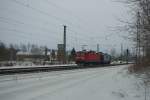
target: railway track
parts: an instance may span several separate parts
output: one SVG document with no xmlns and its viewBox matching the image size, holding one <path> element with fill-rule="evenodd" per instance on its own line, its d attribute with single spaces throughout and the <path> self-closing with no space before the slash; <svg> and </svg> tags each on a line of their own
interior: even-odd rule
<svg viewBox="0 0 150 100">
<path fill-rule="evenodd" d="M 63 65 L 65 66 L 60 65 L 62 66 L 57 66 L 49 67 L 51 66 L 46 66 L 42 67 L 44 66 L 40 67 L 31 67 L 17 68 L 6 68 L 0 69 L 0 75 L 5 75 L 12 74 L 21 73 L 19 74 L 24 73 L 39 72 L 55 71 L 67 70 L 80 69 L 89 68 L 104 67 L 115 66 L 122 65 L 126 65 L 124 64 L 109 64 L 105 65 L 96 65 L 82 66 L 75 65 L 69 66 Z"/>
</svg>

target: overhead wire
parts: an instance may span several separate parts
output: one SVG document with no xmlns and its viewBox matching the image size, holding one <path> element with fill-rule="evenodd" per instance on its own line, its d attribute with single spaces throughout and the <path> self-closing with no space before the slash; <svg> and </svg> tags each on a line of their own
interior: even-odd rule
<svg viewBox="0 0 150 100">
<path fill-rule="evenodd" d="M 14 23 L 6 22 L 8 19 L 13 21 L 17 23 L 18 24 L 20 24 L 27 25 L 23 22 L 12 19 L 0 17 L 0 21 L 4 22 L 5 23 L 12 24 L 16 25 Z M 81 40 L 89 40 L 84 38 L 79 37 L 77 37 Z M 72 37 L 73 40 L 75 38 L 71 35 L 68 37 Z M 48 33 L 49 33 L 49 31 L 45 31 Z M 5 19 L 6 20 L 1 20 L 1 19 Z M 40 28 L 42 27 L 38 27 L 36 28 Z M 70 31 L 69 33 L 71 33 Z M 35 27 L 35 26 L 34 25 L 34 27 Z M 50 36 L 49 35 L 49 37 L 50 37 Z"/>
<path fill-rule="evenodd" d="M 41 40 L 39 41 L 45 41 L 50 42 L 50 39 L 47 38 L 48 39 L 44 38 L 45 39 L 41 38 L 38 38 L 34 36 L 35 37 L 31 36 L 33 33 L 25 32 L 17 29 L 11 28 L 1 28 L 0 26 L 1 32 L 3 30 L 4 31 L 8 31 L 18 33 L 20 34 L 16 34 L 19 38 L 26 39 L 29 41 L 30 40 L 34 40 L 35 41 L 34 37 L 35 38 L 37 38 L 36 42 L 37 41 Z M 51 40 L 54 42 L 52 43 L 56 42 L 56 40 L 55 42 L 52 38 Z M 31 35 L 26 35 L 27 33 Z M 14 34 L 13 35 L 14 37 Z M 8 37 L 9 37 L 9 36 L 8 35 Z"/>
<path fill-rule="evenodd" d="M 84 28 L 81 28 L 81 27 L 77 25 L 77 26 L 67 20 L 65 20 L 56 16 L 54 16 L 54 15 L 43 11 L 34 7 L 29 5 L 30 4 L 26 5 L 26 4 L 16 0 L 10 0 L 12 1 L 23 6 L 27 8 L 29 8 L 39 13 L 43 14 L 47 16 L 52 17 L 53 17 L 56 21 L 61 22 L 65 23 L 63 22 L 68 23 L 69 23 L 70 26 L 75 26 L 80 29 L 82 30 Z M 88 35 L 86 34 L 85 34 L 86 36 Z M 90 31 L 85 31 L 88 32 Z M 83 31 L 83 33 L 84 33 L 84 32 Z"/>
<path fill-rule="evenodd" d="M 23 6 L 31 9 L 42 14 L 43 15 L 50 16 L 54 18 L 58 21 L 61 22 L 59 21 L 64 22 L 66 22 L 71 24 L 72 26 L 72 23 L 68 22 L 69 21 L 63 20 L 61 19 L 56 16 L 53 16 L 53 15 L 46 12 L 44 12 L 41 10 L 36 8 L 29 5 L 27 5 L 23 3 L 16 0 L 10 0 L 12 1 Z M 87 38 L 83 38 L 88 36 L 87 35 L 83 35 L 83 36 L 82 40 L 86 40 L 84 39 L 91 40 Z M 79 37 L 80 39 L 81 37 L 81 33 Z M 78 32 L 74 31 L 77 33 L 80 33 Z M 21 22 L 20 24 L 22 24 Z M 82 29 L 82 28 L 81 27 L 81 29 Z M 84 32 L 83 31 L 83 33 L 84 33 Z"/>
<path fill-rule="evenodd" d="M 75 19 L 79 22 L 84 24 L 85 27 L 87 25 L 87 21 L 86 23 L 85 21 L 74 14 L 73 15 L 72 11 L 69 10 L 64 8 L 65 7 L 59 6 L 55 3 L 49 0 L 44 0 L 42 1 L 46 1 L 48 4 L 53 6 L 61 10 L 62 11 L 63 11 L 68 14 L 74 17 L 74 19 Z M 90 30 L 86 28 L 81 26 L 82 25 L 78 25 L 77 27 L 85 31 L 88 33 L 91 32 L 89 33 L 94 33 L 96 32 L 86 31 L 88 30 Z M 84 30 L 84 29 L 85 29 L 85 30 Z"/>
<path fill-rule="evenodd" d="M 41 14 L 43 14 L 50 17 L 54 18 L 56 21 L 61 22 L 65 22 L 71 24 L 72 24 L 72 23 L 64 19 L 58 17 L 50 13 L 43 11 L 32 6 L 28 4 L 28 5 L 24 3 L 17 0 L 9 0 L 16 3 L 25 7 L 33 10 Z"/>
<path fill-rule="evenodd" d="M 80 21 L 78 22 L 82 23 L 84 22 L 85 24 L 85 21 L 76 15 L 72 13 L 74 12 L 70 11 L 72 10 L 66 9 L 63 7 L 59 5 L 58 5 L 55 3 L 49 0 L 42 0 L 44 1 L 48 4 L 53 6 L 54 7 L 59 9 L 65 13 L 68 13 L 66 14 L 73 16 L 71 17 L 75 17 L 73 18 L 77 20 L 75 21 Z"/>
<path fill-rule="evenodd" d="M 28 35 L 29 35 L 29 32 L 19 31 L 17 29 L 6 29 L 7 31 L 14 31 L 14 32 L 18 32 L 26 36 L 27 34 L 26 33 L 28 33 Z M 7 20 L 1 20 L 1 17 L 0 17 L 0 22 L 8 23 L 8 24 L 12 24 L 15 25 L 15 23 L 6 22 L 8 19 L 6 18 Z M 72 39 L 69 41 L 69 44 L 71 42 L 72 44 L 76 44 L 72 41 L 73 38 L 75 38 L 71 35 Z M 24 25 L 24 23 L 19 21 L 17 21 L 15 20 L 15 22 L 17 22 L 17 24 L 23 24 Z M 38 39 L 38 40 L 41 40 L 41 39 Z M 50 40 L 53 40 L 53 39 L 50 39 Z M 29 36 L 30 37 L 31 35 Z M 14 20 L 13 20 L 14 21 Z M 23 33 L 24 33 L 24 34 Z M 33 35 L 34 36 L 34 35 Z M 24 37 L 23 38 L 24 38 Z M 43 39 L 42 40 L 43 40 Z M 45 39 L 44 39 L 45 40 Z"/>
<path fill-rule="evenodd" d="M 21 21 L 15 20 L 10 18 L 2 17 L 0 16 L 0 21 L 4 22 L 9 24 L 14 24 L 14 23 L 19 24 L 19 25 L 25 25 L 25 27 L 33 27 L 36 28 L 37 30 L 46 31 L 42 33 L 43 34 L 43 33 L 48 33 L 46 34 L 47 36 L 53 36 L 58 33 L 43 27 L 41 27 L 36 25 L 32 25 L 32 24 L 27 24 Z M 50 34 L 50 33 L 55 33 L 55 34 Z M 12 22 L 10 22 L 11 20 Z M 14 23 L 11 23 L 14 22 Z M 8 21 L 6 22 L 6 21 Z M 45 35 L 45 34 L 44 34 Z M 56 37 L 55 37 L 56 38 Z"/>
</svg>

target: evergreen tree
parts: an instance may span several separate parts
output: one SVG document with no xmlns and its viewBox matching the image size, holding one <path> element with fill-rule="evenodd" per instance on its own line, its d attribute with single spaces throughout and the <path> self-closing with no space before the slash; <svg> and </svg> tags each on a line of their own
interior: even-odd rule
<svg viewBox="0 0 150 100">
<path fill-rule="evenodd" d="M 74 61 L 75 61 L 76 52 L 74 47 L 71 51 L 71 60 Z"/>
</svg>

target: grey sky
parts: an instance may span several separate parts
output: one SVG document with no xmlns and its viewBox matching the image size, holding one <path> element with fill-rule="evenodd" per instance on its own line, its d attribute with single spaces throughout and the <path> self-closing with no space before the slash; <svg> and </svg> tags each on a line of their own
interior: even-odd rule
<svg viewBox="0 0 150 100">
<path fill-rule="evenodd" d="M 120 33 L 116 33 L 115 31 L 112 31 L 112 27 L 122 24 L 116 19 L 119 18 L 124 19 L 128 18 L 127 12 L 127 8 L 122 4 L 115 2 L 111 0 L 0 0 L 0 40 L 7 43 L 18 43 L 16 44 L 24 43 L 28 43 L 28 42 L 40 45 L 46 45 L 50 48 L 57 48 L 57 43 L 62 43 L 63 35 L 63 25 L 67 25 L 67 48 L 70 49 L 74 47 L 80 51 L 82 44 L 88 44 L 87 49 L 96 50 L 96 44 L 99 43 L 100 45 L 100 50 L 108 52 L 113 48 L 120 50 L 120 44 L 122 43 L 124 44 L 124 48 L 131 47 L 129 41 L 125 40 L 120 37 Z"/>
</svg>

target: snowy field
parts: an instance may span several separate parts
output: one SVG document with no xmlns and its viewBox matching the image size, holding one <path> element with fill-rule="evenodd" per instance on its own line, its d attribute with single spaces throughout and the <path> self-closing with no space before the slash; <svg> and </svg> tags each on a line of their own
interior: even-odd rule
<svg viewBox="0 0 150 100">
<path fill-rule="evenodd" d="M 87 69 L 70 70 L 64 71 L 44 72 L 40 73 L 11 75 L 0 76 L 0 100 L 145 100 L 146 96 L 146 100 L 150 100 L 149 92 L 150 93 L 148 88 L 147 87 L 146 94 L 145 96 L 145 86 L 141 78 L 139 78 L 132 74 L 129 74 L 127 70 L 128 65 L 121 65 L 123 66 L 106 67 Z"/>
</svg>

